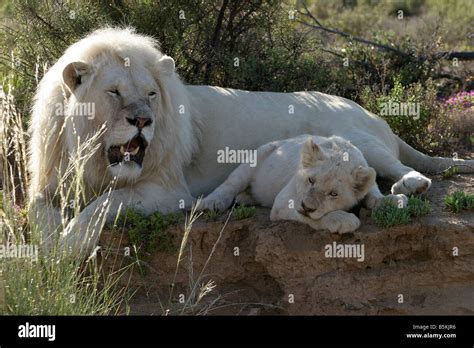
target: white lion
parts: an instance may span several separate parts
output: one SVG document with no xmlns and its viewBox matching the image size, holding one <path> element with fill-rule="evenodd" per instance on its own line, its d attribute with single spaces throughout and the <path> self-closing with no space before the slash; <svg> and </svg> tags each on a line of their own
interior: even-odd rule
<svg viewBox="0 0 474 348">
<path fill-rule="evenodd" d="M 276 93 L 254 92 L 207 86 L 184 86 L 175 71 L 173 59 L 162 54 L 156 41 L 127 29 L 106 28 L 95 32 L 69 47 L 61 58 L 47 72 L 38 86 L 32 113 L 29 168 L 31 172 L 30 219 L 44 234 L 45 239 L 57 231 L 61 233 L 61 245 L 89 249 L 97 243 L 100 227 L 95 222 L 102 207 L 108 206 L 104 214 L 108 221 L 113 220 L 120 207 L 136 207 L 148 213 L 158 210 L 165 213 L 188 207 L 196 196 L 207 194 L 225 180 L 236 165 L 217 163 L 216 152 L 227 147 L 233 149 L 254 149 L 268 142 L 308 133 L 323 136 L 338 135 L 349 140 L 360 149 L 369 164 L 380 175 L 396 181 L 391 192 L 408 194 L 424 192 L 430 187 L 430 180 L 414 169 L 430 172 L 441 170 L 458 163 L 450 159 L 429 157 L 413 149 L 393 134 L 386 122 L 349 100 L 316 92 Z M 83 169 L 83 182 L 87 189 L 81 213 L 63 230 L 58 195 L 62 178 L 67 174 L 75 153 L 105 124 L 105 131 L 98 136 L 98 145 Z M 372 207 L 380 197 L 369 192 L 367 204 Z M 459 171 L 473 170 L 463 165 Z M 472 166 L 474 161 L 464 161 Z"/>
<path fill-rule="evenodd" d="M 257 151 L 257 166 L 242 164 L 233 171 L 227 180 L 202 201 L 200 209 L 214 209 L 220 211 L 227 209 L 235 198 L 238 203 L 257 204 L 272 208 L 270 217 L 272 221 L 281 220 L 293 220 L 305 223 L 316 229 L 327 229 L 333 232 L 352 232 L 360 226 L 360 221 L 356 216 L 348 211 L 361 202 L 370 190 L 374 196 L 382 196 L 375 182 L 376 174 L 375 170 L 369 167 L 362 153 L 348 141 L 337 136 L 328 138 L 316 136 L 303 135 L 298 137 L 272 142 L 259 147 Z M 390 195 L 389 199 L 396 204 L 406 205 L 408 199 L 404 194 Z"/>
</svg>

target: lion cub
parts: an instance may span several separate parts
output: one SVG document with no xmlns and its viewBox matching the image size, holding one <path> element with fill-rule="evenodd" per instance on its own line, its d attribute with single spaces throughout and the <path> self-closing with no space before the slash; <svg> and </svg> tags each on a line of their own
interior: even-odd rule
<svg viewBox="0 0 474 348">
<path fill-rule="evenodd" d="M 271 208 L 271 220 L 296 220 L 307 224 L 316 229 L 327 229 L 333 232 L 345 233 L 356 230 L 360 225 L 360 221 L 354 214 L 347 212 L 362 200 L 375 184 L 376 173 L 374 169 L 369 167 L 361 152 L 348 141 L 340 137 L 334 136 L 328 138 L 316 136 L 304 135 L 298 137 L 269 143 L 257 149 L 257 166 L 252 168 L 249 164 L 242 164 L 233 171 L 225 182 L 218 187 L 201 202 L 201 209 L 214 209 L 222 211 L 230 207 L 235 196 L 237 202 L 249 204 L 249 197 L 255 203 Z M 251 193 L 243 192 L 249 188 Z"/>
</svg>

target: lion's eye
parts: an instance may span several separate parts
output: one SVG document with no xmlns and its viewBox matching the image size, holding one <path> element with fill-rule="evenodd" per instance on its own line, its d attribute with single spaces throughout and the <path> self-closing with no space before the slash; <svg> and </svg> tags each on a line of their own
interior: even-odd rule
<svg viewBox="0 0 474 348">
<path fill-rule="evenodd" d="M 149 93 L 148 96 L 151 97 L 155 97 L 156 96 L 156 92 L 153 91 Z"/>
<path fill-rule="evenodd" d="M 338 195 L 336 192 L 332 191 L 329 193 L 329 196 L 333 197 L 337 197 Z"/>
<path fill-rule="evenodd" d="M 120 96 L 120 91 L 119 93 L 118 89 L 115 89 L 108 91 L 109 94 L 115 96 Z"/>
<path fill-rule="evenodd" d="M 308 180 L 310 184 L 314 184 L 315 182 L 313 178 L 309 177 L 308 176 Z"/>
</svg>

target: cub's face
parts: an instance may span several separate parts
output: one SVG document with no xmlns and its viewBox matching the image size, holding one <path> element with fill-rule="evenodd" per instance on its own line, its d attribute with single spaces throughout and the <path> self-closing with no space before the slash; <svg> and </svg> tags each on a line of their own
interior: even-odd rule
<svg viewBox="0 0 474 348">
<path fill-rule="evenodd" d="M 368 192 L 375 183 L 376 172 L 371 168 L 351 165 L 350 161 L 343 161 L 342 153 L 338 153 L 332 154 L 326 153 L 316 144 L 310 138 L 304 145 L 301 153 L 300 168 L 296 175 L 296 188 L 298 201 L 296 202 L 296 206 L 298 213 L 316 220 L 333 211 L 340 210 L 348 211 L 358 203 Z"/>
<path fill-rule="evenodd" d="M 155 137 L 155 131 L 160 121 L 159 117 L 160 109 L 163 105 L 163 92 L 159 84 L 160 64 L 174 72 L 174 63 L 170 57 L 162 58 L 153 69 L 142 64 L 134 64 L 123 60 L 118 58 L 98 68 L 94 69 L 82 62 L 71 63 L 64 71 L 63 76 L 65 82 L 69 80 L 72 93 L 76 94 L 89 103 L 94 105 L 94 114 L 89 123 L 93 131 L 97 131 L 99 125 L 105 124 L 106 128 L 103 136 L 102 157 L 111 175 L 120 179 L 135 180 L 141 175 L 144 165 L 150 155 L 148 150 Z"/>
</svg>

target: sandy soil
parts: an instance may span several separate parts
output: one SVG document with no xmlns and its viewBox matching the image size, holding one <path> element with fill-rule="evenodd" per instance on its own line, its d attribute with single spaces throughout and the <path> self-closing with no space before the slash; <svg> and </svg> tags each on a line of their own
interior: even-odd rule
<svg viewBox="0 0 474 348">
<path fill-rule="evenodd" d="M 463 175 L 444 180 L 434 177 L 432 188 L 427 196 L 432 206 L 432 213 L 407 225 L 381 229 L 371 222 L 368 211 L 361 210 L 362 227 L 354 233 L 342 235 L 312 229 L 296 222 L 270 222 L 268 209 L 259 208 L 253 217 L 238 221 L 231 219 L 224 231 L 204 274 L 201 284 L 211 279 L 215 282 L 216 288 L 194 308 L 194 313 L 254 315 L 277 314 L 289 315 L 318 314 L 474 314 L 474 214 L 473 210 L 457 214 L 450 213 L 443 205 L 443 196 L 458 189 L 474 194 L 474 175 Z M 179 295 L 189 296 L 190 278 L 196 280 L 214 245 L 224 224 L 225 215 L 214 222 L 207 222 L 201 217 L 195 224 L 189 238 L 189 244 L 178 272 L 172 297 L 172 306 L 167 302 L 176 266 L 177 252 L 159 252 L 146 256 L 141 272 L 135 270 L 131 276 L 131 288 L 137 290 L 130 307 L 132 314 L 162 314 L 167 309 L 174 311 L 181 307 Z M 334 243 L 364 245 L 365 258 L 362 263 L 353 258 L 325 258 L 325 246 Z M 102 245 L 127 246 L 128 242 L 122 234 L 106 232 L 101 239 Z M 178 249 L 183 233 L 182 223 L 167 229 Z M 453 256 L 453 247 L 459 250 L 458 256 Z"/>
</svg>

